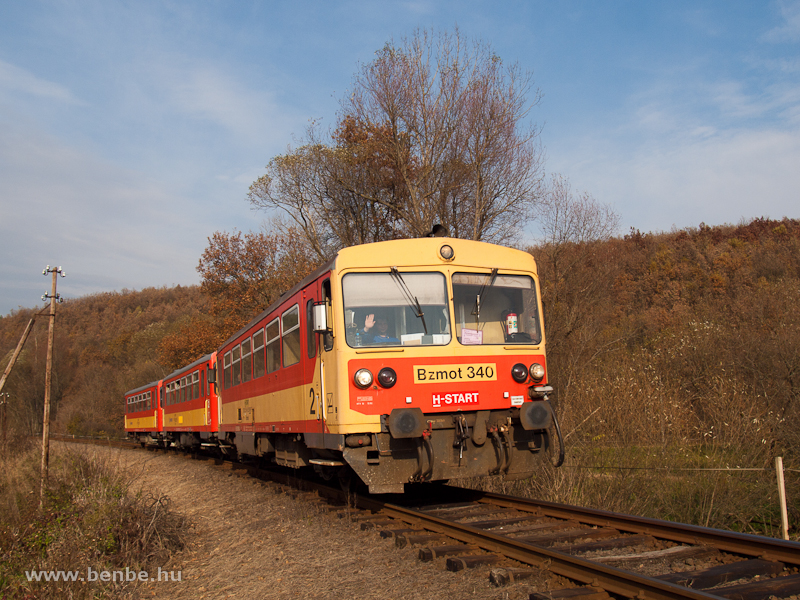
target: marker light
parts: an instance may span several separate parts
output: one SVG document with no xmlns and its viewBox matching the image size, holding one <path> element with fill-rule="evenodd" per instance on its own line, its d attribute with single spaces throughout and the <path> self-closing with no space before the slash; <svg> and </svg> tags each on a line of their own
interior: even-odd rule
<svg viewBox="0 0 800 600">
<path fill-rule="evenodd" d="M 388 367 L 385 367 L 379 371 L 377 378 L 380 385 L 385 388 L 390 388 L 394 386 L 397 380 L 397 377 L 396 373 L 393 369 Z"/>
<path fill-rule="evenodd" d="M 524 383 L 528 378 L 528 370 L 523 363 L 516 363 L 512 368 L 511 373 L 512 377 L 516 382 L 520 383 Z"/>
</svg>

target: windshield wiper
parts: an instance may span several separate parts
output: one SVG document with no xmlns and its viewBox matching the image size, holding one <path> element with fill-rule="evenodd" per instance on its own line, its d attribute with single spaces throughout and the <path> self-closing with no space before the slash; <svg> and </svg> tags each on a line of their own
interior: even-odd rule
<svg viewBox="0 0 800 600">
<path fill-rule="evenodd" d="M 484 291 L 492 287 L 496 279 L 498 271 L 498 268 L 493 268 L 491 272 L 489 277 L 485 280 L 478 293 L 476 299 L 476 303 L 473 309 L 472 314 L 476 316 L 476 321 L 479 322 L 480 318 L 481 298 L 484 294 Z"/>
<path fill-rule="evenodd" d="M 396 267 L 390 267 L 391 274 L 398 284 L 398 285 L 403 293 L 408 304 L 415 312 L 416 316 L 421 319 L 424 330 L 424 334 L 428 336 L 428 332 L 423 312 L 417 298 L 413 295 Z"/>
</svg>

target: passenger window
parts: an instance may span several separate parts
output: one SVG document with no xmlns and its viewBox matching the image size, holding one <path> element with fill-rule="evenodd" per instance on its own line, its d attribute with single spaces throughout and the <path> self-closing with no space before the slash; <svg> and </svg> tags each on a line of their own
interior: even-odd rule
<svg viewBox="0 0 800 600">
<path fill-rule="evenodd" d="M 252 371 L 251 340 L 247 339 L 241 343 L 242 361 L 242 381 L 246 382 L 250 380 L 252 376 Z"/>
<path fill-rule="evenodd" d="M 236 346 L 233 350 L 232 359 L 233 357 L 233 378 L 232 385 L 236 386 L 241 383 L 241 346 Z"/>
<path fill-rule="evenodd" d="M 224 377 L 224 389 L 226 390 L 230 388 L 232 384 L 232 369 L 231 352 L 229 352 L 224 355 L 223 361 Z"/>
<path fill-rule="evenodd" d="M 265 366 L 265 356 L 264 333 L 263 329 L 256 332 L 253 336 L 253 371 L 254 379 L 262 376 L 266 373 Z"/>
<path fill-rule="evenodd" d="M 267 372 L 271 373 L 280 368 L 280 328 L 278 318 L 267 325 L 266 331 L 267 345 L 266 356 Z"/>
<path fill-rule="evenodd" d="M 296 305 L 284 313 L 283 312 L 282 319 L 283 341 L 282 345 L 283 357 L 283 366 L 287 367 L 298 363 L 300 359 L 300 336 L 299 307 Z"/>
<path fill-rule="evenodd" d="M 200 398 L 199 377 L 199 372 L 195 372 L 192 377 L 193 377 L 193 399 L 197 399 Z"/>
</svg>

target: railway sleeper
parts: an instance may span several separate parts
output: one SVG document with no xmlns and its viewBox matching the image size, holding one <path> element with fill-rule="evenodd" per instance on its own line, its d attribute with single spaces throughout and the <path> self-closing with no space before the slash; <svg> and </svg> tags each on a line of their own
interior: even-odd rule
<svg viewBox="0 0 800 600">
<path fill-rule="evenodd" d="M 572 555 L 586 553 L 596 551 L 604 551 L 622 548 L 655 546 L 656 540 L 653 536 L 641 534 L 642 535 L 634 535 L 576 544 L 570 546 L 563 550 Z M 614 562 L 603 557 L 597 557 L 593 560 L 600 562 Z"/>
<path fill-rule="evenodd" d="M 475 568 L 486 565 L 494 564 L 501 561 L 503 557 L 491 554 L 472 555 L 452 557 L 447 559 L 446 564 L 446 569 L 452 572 L 456 572 L 467 569 Z"/>
<path fill-rule="evenodd" d="M 672 573 L 656 576 L 657 579 L 695 589 L 706 589 L 738 580 L 759 576 L 774 576 L 784 571 L 784 564 L 776 561 L 768 561 L 760 559 L 750 559 L 701 570 Z"/>
<path fill-rule="evenodd" d="M 497 568 L 490 571 L 489 577 L 490 583 L 498 587 L 502 587 L 508 585 L 532 578 L 541 574 L 541 570 L 513 568 Z"/>
<path fill-rule="evenodd" d="M 433 542 L 442 542 L 451 539 L 446 536 L 441 534 L 428 532 L 428 533 L 396 535 L 395 538 L 395 543 L 396 547 L 401 548 L 408 546 L 415 546 L 432 543 Z"/>
<path fill-rule="evenodd" d="M 532 600 L 567 600 L 575 598 L 581 600 L 608 600 L 612 597 L 606 591 L 595 587 L 587 586 L 586 587 L 568 588 L 540 593 L 531 593 L 529 597 Z"/>
<path fill-rule="evenodd" d="M 733 600 L 761 600 L 772 597 L 781 598 L 786 598 L 800 594 L 800 574 L 792 574 L 787 576 L 777 577 L 766 580 L 734 585 L 723 588 L 715 588 L 713 591 L 715 595 Z"/>
<path fill-rule="evenodd" d="M 381 538 L 395 538 L 400 535 L 413 534 L 420 534 L 426 531 L 422 529 L 410 528 L 403 528 L 401 529 L 385 529 L 380 531 Z"/>
<path fill-rule="evenodd" d="M 452 556 L 478 551 L 480 547 L 473 545 L 469 545 L 459 544 L 455 545 L 449 544 L 451 545 L 431 546 L 433 547 L 421 548 L 419 551 L 419 560 L 425 562 L 429 562 L 437 558 Z"/>
</svg>

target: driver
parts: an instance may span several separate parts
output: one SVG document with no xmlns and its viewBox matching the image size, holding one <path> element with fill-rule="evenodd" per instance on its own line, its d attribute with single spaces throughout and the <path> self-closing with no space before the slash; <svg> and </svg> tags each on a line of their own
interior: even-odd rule
<svg viewBox="0 0 800 600">
<path fill-rule="evenodd" d="M 388 335 L 389 327 L 389 322 L 387 317 L 383 315 L 367 314 L 363 331 L 369 343 L 380 344 L 395 343 L 399 343 L 398 339 Z"/>
</svg>

